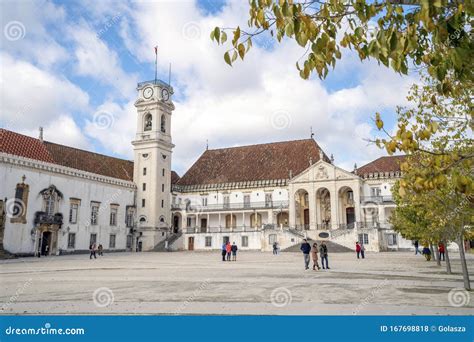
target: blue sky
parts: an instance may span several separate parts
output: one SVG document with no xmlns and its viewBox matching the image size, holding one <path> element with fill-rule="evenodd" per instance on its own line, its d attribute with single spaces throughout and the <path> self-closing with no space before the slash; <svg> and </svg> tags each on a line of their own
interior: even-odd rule
<svg viewBox="0 0 474 342">
<path fill-rule="evenodd" d="M 279 45 L 263 36 L 243 62 L 238 62 L 231 68 L 224 63 L 222 56 L 224 50 L 210 41 L 209 32 L 215 26 L 246 25 L 247 1 L 154 1 L 138 2 L 116 1 L 26 1 L 4 1 L 0 4 L 2 32 L 0 50 L 2 92 L 1 97 L 1 126 L 36 137 L 39 125 L 44 127 L 46 140 L 129 159 L 133 158 L 132 141 L 136 126 L 134 102 L 136 98 L 136 83 L 154 78 L 154 45 L 159 47 L 159 78 L 167 80 L 169 63 L 172 63 L 172 82 L 175 89 L 174 101 L 176 106 L 172 120 L 172 131 L 174 144 L 173 168 L 182 174 L 203 151 L 208 139 L 210 148 L 308 138 L 311 125 L 318 142 L 328 154 L 334 153 L 337 165 L 350 169 L 355 162 L 361 165 L 385 153 L 365 141 L 376 133 L 371 119 L 376 111 L 383 112 L 388 128 L 395 123 L 394 109 L 397 104 L 406 104 L 405 97 L 409 86 L 415 79 L 411 77 L 403 77 L 372 61 L 361 63 L 356 56 L 347 51 L 343 51 L 343 58 L 323 82 L 315 77 L 308 81 L 299 78 L 295 63 L 304 51 L 292 41 L 286 40 Z"/>
</svg>

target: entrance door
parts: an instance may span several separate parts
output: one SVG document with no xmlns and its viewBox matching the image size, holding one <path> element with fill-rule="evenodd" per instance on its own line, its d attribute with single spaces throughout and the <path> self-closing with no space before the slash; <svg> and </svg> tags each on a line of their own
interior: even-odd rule
<svg viewBox="0 0 474 342">
<path fill-rule="evenodd" d="M 346 221 L 348 225 L 351 224 L 353 224 L 355 221 L 355 211 L 353 207 L 348 207 L 350 208 L 346 208 Z"/>
<path fill-rule="evenodd" d="M 188 250 L 193 251 L 194 249 L 194 237 L 188 237 Z"/>
<path fill-rule="evenodd" d="M 201 218 L 201 232 L 203 233 L 207 232 L 207 218 Z"/>
<path fill-rule="evenodd" d="M 179 216 L 174 216 L 173 219 L 173 229 L 174 233 L 177 233 L 179 228 Z"/>
<path fill-rule="evenodd" d="M 304 209 L 304 229 L 309 229 L 309 209 Z"/>
<path fill-rule="evenodd" d="M 42 233 L 41 248 L 41 255 L 49 255 L 51 248 L 51 232 L 44 232 Z"/>
</svg>

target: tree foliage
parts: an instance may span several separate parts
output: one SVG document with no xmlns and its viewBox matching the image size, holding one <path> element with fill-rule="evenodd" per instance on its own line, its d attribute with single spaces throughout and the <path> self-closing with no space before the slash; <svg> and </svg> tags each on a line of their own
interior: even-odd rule
<svg viewBox="0 0 474 342">
<path fill-rule="evenodd" d="M 229 50 L 224 53 L 224 61 L 231 66 L 240 57 L 242 61 L 252 46 L 252 42 L 258 35 L 268 35 L 280 42 L 285 38 L 294 39 L 305 51 L 303 63 L 295 62 L 302 78 L 307 79 L 315 71 L 320 78 L 326 78 L 330 67 L 334 68 L 344 49 L 355 50 L 361 60 L 372 58 L 402 74 L 407 74 L 412 63 L 416 66 L 426 67 L 431 76 L 440 82 L 439 90 L 444 93 L 449 92 L 451 87 L 445 80 L 447 74 L 452 73 L 456 79 L 472 81 L 473 60 L 472 21 L 471 17 L 474 12 L 474 6 L 471 1 L 441 0 L 391 0 L 381 1 L 359 0 L 329 0 L 325 1 L 309 0 L 300 1 L 286 0 L 250 0 L 249 17 L 248 24 L 250 28 L 248 32 L 239 27 L 233 28 L 224 28 L 216 27 L 211 33 L 211 39 L 220 44 L 225 44 L 229 33 L 232 37 Z"/>
</svg>

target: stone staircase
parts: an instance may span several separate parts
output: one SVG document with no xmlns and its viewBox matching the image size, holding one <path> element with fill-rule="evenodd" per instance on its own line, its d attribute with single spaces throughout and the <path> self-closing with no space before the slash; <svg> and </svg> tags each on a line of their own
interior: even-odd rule
<svg viewBox="0 0 474 342">
<path fill-rule="evenodd" d="M 342 253 L 355 252 L 351 249 L 336 243 L 328 240 L 329 241 L 324 241 L 328 249 L 328 254 L 335 253 Z M 283 252 L 296 252 L 301 253 L 300 247 L 302 243 L 298 243 L 294 245 L 285 249 L 283 249 Z M 318 247 L 320 245 L 321 241 L 315 241 L 307 238 L 308 244 L 309 242 L 311 246 L 314 242 L 318 243 Z"/>
<path fill-rule="evenodd" d="M 178 240 L 182 235 L 182 232 L 177 232 L 179 233 L 174 233 L 169 236 L 165 239 L 158 243 L 152 251 L 155 252 L 167 252 L 172 251 L 170 248 L 172 244 Z M 167 242 L 168 248 L 167 250 L 166 246 L 166 242 Z"/>
</svg>

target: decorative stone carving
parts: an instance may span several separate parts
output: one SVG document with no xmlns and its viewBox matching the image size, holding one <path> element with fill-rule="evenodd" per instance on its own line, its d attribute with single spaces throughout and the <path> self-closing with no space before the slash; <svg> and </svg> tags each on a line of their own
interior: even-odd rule
<svg viewBox="0 0 474 342">
<path fill-rule="evenodd" d="M 322 165 L 320 165 L 317 170 L 316 173 L 316 179 L 325 179 L 329 178 L 328 172 L 326 168 Z"/>
</svg>

